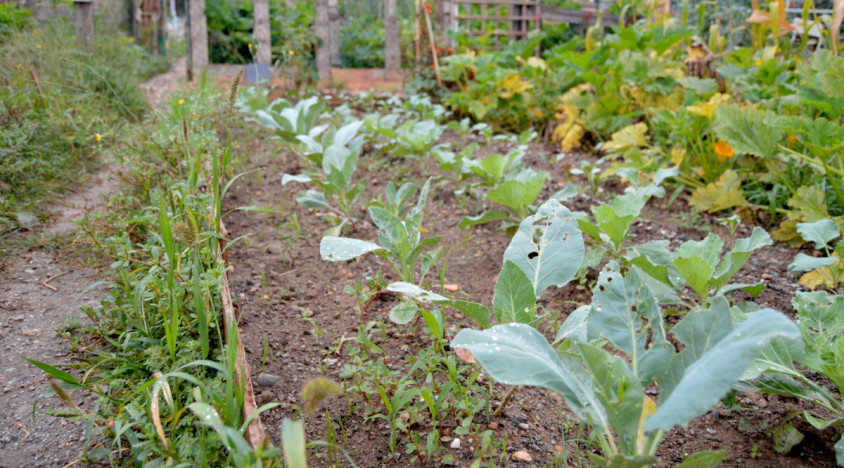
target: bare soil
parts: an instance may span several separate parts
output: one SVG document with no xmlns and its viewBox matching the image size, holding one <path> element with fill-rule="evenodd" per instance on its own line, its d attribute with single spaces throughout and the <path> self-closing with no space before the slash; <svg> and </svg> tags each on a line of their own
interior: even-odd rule
<svg viewBox="0 0 844 468">
<path fill-rule="evenodd" d="M 230 247 L 232 293 L 242 315 L 241 330 L 259 404 L 277 401 L 283 405 L 263 413 L 262 420 L 274 444 L 279 444 L 279 425 L 283 417 L 298 418 L 299 393 L 306 381 L 324 375 L 339 383 L 341 367 L 351 362 L 349 353 L 362 323 L 354 309 L 358 302 L 343 289 L 382 270 L 389 282 L 397 280 L 384 262 L 373 254 L 344 264 L 321 261 L 318 242 L 329 225 L 319 214 L 299 207 L 294 201 L 302 186 L 280 184 L 283 173 L 300 173 L 300 160 L 268 141 L 254 141 L 244 145 L 248 160 L 243 170 L 262 169 L 234 185 L 226 202 L 229 208 L 252 205 L 282 208 L 288 215 L 235 211 L 225 219 L 232 237 L 248 235 L 247 240 Z M 727 450 L 724 466 L 772 467 L 787 466 L 835 466 L 834 432 L 819 432 L 795 419 L 791 420 L 807 437 L 786 456 L 775 451 L 770 432 L 796 411 L 806 410 L 798 401 L 767 395 L 741 394 L 728 406 L 720 404 L 685 428 L 670 430 L 658 452 L 662 466 L 673 466 L 698 450 Z M 461 297 L 490 304 L 508 237 L 493 224 L 472 228 L 468 233 L 457 228 L 462 216 L 480 213 L 481 202 L 452 194 L 457 187 L 445 178 L 435 182 L 423 225 L 448 248 L 472 236 L 453 250 L 448 260 L 445 283 L 457 283 Z M 476 414 L 475 422 L 494 429 L 496 441 L 506 440 L 505 465 L 530 465 L 512 458 L 516 451 L 528 451 L 535 465 L 559 465 L 558 453 L 565 452 L 569 463 L 587 463 L 583 434 L 559 396 L 538 388 L 520 388 L 501 416 L 488 421 L 485 414 Z M 347 398 L 337 396 L 323 403 L 323 409 L 306 419 L 308 441 L 327 440 L 325 408 L 331 415 L 340 446 L 358 466 L 439 466 L 437 461 L 411 463 L 409 455 L 390 459 L 387 441 L 389 430 L 383 419 L 365 419 L 356 411 L 350 412 Z M 681 195 L 668 209 L 666 199 L 653 199 L 633 228 L 634 243 L 667 238 L 674 248 L 688 239 L 701 239 L 709 232 L 717 233 L 731 246 L 737 237 L 747 237 L 753 227 L 742 223 L 733 237 L 710 216 L 689 213 L 686 195 Z M 767 287 L 755 302 L 792 315 L 790 301 L 799 286 L 786 268 L 797 252 L 781 243 L 757 251 L 734 281 L 748 283 L 764 280 Z M 372 340 L 384 350 L 393 369 L 405 369 L 418 350 L 429 345 L 428 331 L 421 319 L 403 328 L 390 323 L 386 313 L 398 300 L 388 294 L 379 294 L 367 308 L 365 321 L 376 319 L 388 324 L 383 339 L 377 332 Z M 444 175 L 432 167 L 364 152 L 358 171 L 369 183 L 362 205 L 382 193 L 389 180 L 398 181 L 398 174 L 421 185 L 428 176 Z M 535 142 L 524 159 L 529 166 L 552 173 L 540 198 L 545 199 L 571 181 L 585 188 L 586 181 L 568 173 L 568 168 L 579 165 L 572 155 L 562 163 L 553 163 L 554 148 Z M 547 292 L 540 303 L 560 321 L 579 303 L 590 302 L 589 295 L 575 283 Z M 476 447 L 464 436 L 460 448 L 452 449 L 450 432 L 457 424 L 444 428 L 440 454 L 453 454 L 456 466 L 470 466 Z M 362 209 L 351 237 L 377 242 L 377 231 Z M 599 201 L 585 194 L 566 203 L 573 210 L 587 210 Z M 446 316 L 449 337 L 468 323 L 455 314 Z M 509 388 L 496 384 L 491 406 L 496 408 Z M 323 448 L 316 448 L 310 461 L 315 466 L 327 465 Z M 482 155 L 508 151 L 499 141 L 487 149 L 479 139 Z M 410 427 L 424 435 L 431 429 L 424 415 Z M 278 382 L 261 386 L 258 377 L 263 373 L 282 377 Z M 602 186 L 601 192 L 620 192 L 623 187 L 611 182 Z M 403 453 L 407 437 L 400 434 L 398 453 Z M 459 140 L 459 136 L 447 130 L 442 140 Z M 298 215 L 299 231 L 290 221 L 289 212 Z"/>
</svg>

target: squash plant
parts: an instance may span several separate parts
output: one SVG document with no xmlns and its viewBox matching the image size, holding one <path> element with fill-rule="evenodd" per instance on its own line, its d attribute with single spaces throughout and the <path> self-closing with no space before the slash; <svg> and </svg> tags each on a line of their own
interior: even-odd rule
<svg viewBox="0 0 844 468">
<path fill-rule="evenodd" d="M 572 214 L 553 199 L 539 207 L 536 215 L 525 219 L 505 252 L 505 265 L 497 283 L 494 307 L 501 311 L 499 322 L 508 321 L 507 311 L 513 311 L 513 323 L 502 323 L 481 331 L 464 328 L 453 340 L 450 346 L 467 350 L 493 378 L 505 384 L 541 386 L 562 395 L 571 411 L 590 425 L 603 453 L 588 455 L 597 466 L 649 466 L 657 463 L 656 452 L 666 430 L 678 424 L 685 424 L 705 412 L 723 396 L 751 364 L 761 350 L 775 338 L 798 338 L 798 328 L 785 316 L 770 309 L 755 311 L 736 324 L 730 305 L 721 294 L 704 306 L 694 308 L 675 327 L 668 329 L 658 303 L 637 268 L 622 275 L 617 265 L 612 261 L 601 274 L 593 292 L 593 304 L 577 309 L 563 324 L 553 345 L 521 316 L 550 285 L 562 286 L 574 276 L 585 246 Z M 725 454 L 708 452 L 693 456 L 697 466 L 714 466 Z M 653 382 L 659 383 L 659 401 L 652 400 L 643 390 Z"/>
</svg>

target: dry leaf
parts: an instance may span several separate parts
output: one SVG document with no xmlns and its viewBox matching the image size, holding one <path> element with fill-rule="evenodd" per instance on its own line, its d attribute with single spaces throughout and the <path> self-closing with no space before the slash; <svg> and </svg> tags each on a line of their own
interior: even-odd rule
<svg viewBox="0 0 844 468">
<path fill-rule="evenodd" d="M 468 349 L 460 348 L 453 348 L 454 352 L 460 359 L 466 363 L 473 364 L 477 362 L 474 357 L 472 353 Z"/>
</svg>

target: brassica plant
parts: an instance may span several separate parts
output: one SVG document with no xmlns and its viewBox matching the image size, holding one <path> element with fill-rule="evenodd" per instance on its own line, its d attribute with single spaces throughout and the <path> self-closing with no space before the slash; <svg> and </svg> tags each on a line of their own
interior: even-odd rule
<svg viewBox="0 0 844 468">
<path fill-rule="evenodd" d="M 281 139 L 292 144 L 298 144 L 297 136 L 304 135 L 315 137 L 328 127 L 324 125 L 317 125 L 317 121 L 325 110 L 325 104 L 315 96 L 301 101 L 292 106 L 286 100 L 278 99 L 272 102 L 266 110 L 260 110 L 256 111 L 258 119 L 264 126 L 271 129 Z"/>
<path fill-rule="evenodd" d="M 328 233 L 332 235 L 339 235 L 344 225 L 353 222 L 352 212 L 365 187 L 366 179 L 354 182 L 354 175 L 362 145 L 362 137 L 356 135 L 362 123 L 358 121 L 346 125 L 335 131 L 332 126 L 323 136 L 320 143 L 310 136 L 299 135 L 297 141 L 303 142 L 308 150 L 306 157 L 315 163 L 319 168 L 299 175 L 283 174 L 282 185 L 294 182 L 314 184 L 323 191 L 308 190 L 297 198 L 297 202 L 304 207 L 312 209 L 328 208 L 335 205 L 343 215 L 343 219 Z"/>
<path fill-rule="evenodd" d="M 496 286 L 494 307 L 501 311 L 500 318 L 511 311 L 515 320 L 480 331 L 465 328 L 452 340 L 451 347 L 467 349 L 493 378 L 505 384 L 542 386 L 563 396 L 570 410 L 592 427 L 603 455 L 588 455 L 597 466 L 649 466 L 657 463 L 656 452 L 666 430 L 678 424 L 685 424 L 705 412 L 727 393 L 759 354 L 774 338 L 798 338 L 798 328 L 785 316 L 771 309 L 756 310 L 737 323 L 729 304 L 722 294 L 712 299 L 708 306 L 695 308 L 670 330 L 658 303 L 637 268 L 623 275 L 614 261 L 607 265 L 593 291 L 593 303 L 572 312 L 559 330 L 553 344 L 522 318 L 548 286 L 563 286 L 577 271 L 584 247 L 574 216 L 554 199 L 539 207 L 537 214 L 524 220 L 504 255 L 505 263 Z M 646 395 L 644 388 L 656 381 L 660 392 L 657 402 Z M 724 453 L 700 453 L 695 460 L 718 461 Z"/>
<path fill-rule="evenodd" d="M 820 412 L 804 411 L 802 415 L 806 421 L 819 430 L 829 427 L 844 428 L 844 405 L 840 397 L 844 389 L 844 317 L 844 297 L 823 291 L 813 292 L 798 292 L 792 303 L 798 315 L 798 326 L 802 340 L 778 339 L 765 349 L 758 357 L 737 388 L 746 391 L 769 393 L 803 400 L 812 403 L 816 408 L 825 410 Z M 837 392 L 832 391 L 805 376 L 805 370 L 817 372 L 826 377 L 836 388 Z M 791 439 L 792 443 L 781 448 L 786 452 L 804 437 L 786 421 L 785 426 L 796 435 Z M 835 444 L 836 458 L 839 465 L 844 464 L 844 437 Z"/>
</svg>

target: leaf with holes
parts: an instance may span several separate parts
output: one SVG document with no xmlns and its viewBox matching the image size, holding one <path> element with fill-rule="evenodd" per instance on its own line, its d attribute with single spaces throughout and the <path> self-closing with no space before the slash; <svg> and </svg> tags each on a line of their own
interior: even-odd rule
<svg viewBox="0 0 844 468">
<path fill-rule="evenodd" d="M 553 285 L 561 287 L 568 283 L 577 272 L 583 259 L 585 250 L 582 235 L 573 214 L 565 207 L 555 200 L 549 200 L 540 206 L 535 215 L 524 218 L 504 254 L 504 260 L 513 262 L 524 272 L 533 285 L 534 293 L 537 298 L 549 287 Z"/>
</svg>

